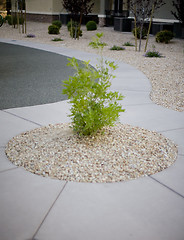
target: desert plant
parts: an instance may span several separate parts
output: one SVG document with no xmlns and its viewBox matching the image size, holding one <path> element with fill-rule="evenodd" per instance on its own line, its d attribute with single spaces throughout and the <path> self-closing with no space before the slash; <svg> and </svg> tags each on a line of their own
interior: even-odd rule
<svg viewBox="0 0 184 240">
<path fill-rule="evenodd" d="M 148 50 L 145 54 L 144 56 L 147 57 L 152 57 L 150 58 L 155 57 L 159 58 L 163 57 L 161 53 L 158 51 L 156 51 L 154 44 L 152 47 L 152 50 Z"/>
<path fill-rule="evenodd" d="M 58 27 L 60 29 L 62 26 L 62 22 L 59 20 L 54 20 L 52 23 L 52 25 L 54 25 Z"/>
<path fill-rule="evenodd" d="M 64 86 L 63 93 L 67 95 L 70 100 L 72 104 L 70 117 L 72 118 L 72 125 L 74 132 L 80 135 L 92 135 L 102 130 L 106 126 L 113 126 L 116 121 L 118 120 L 120 112 L 124 111 L 118 101 L 123 99 L 123 96 L 117 92 L 108 91 L 111 85 L 110 80 L 114 78 L 114 76 L 112 73 L 117 67 L 114 62 L 104 61 L 102 55 L 100 61 L 95 70 L 89 65 L 90 61 L 84 61 L 82 65 L 78 62 L 75 58 L 69 59 L 69 66 L 73 67 L 76 71 L 75 75 L 64 81 Z M 100 48 L 101 53 L 102 52 L 103 46 L 97 44 L 95 47 L 94 43 L 92 46 L 96 48 Z M 98 43 L 98 38 L 96 41 L 92 41 Z"/>
<path fill-rule="evenodd" d="M 122 45 L 125 46 L 135 46 L 135 45 L 129 42 L 126 42 Z"/>
<path fill-rule="evenodd" d="M 26 37 L 29 38 L 34 38 L 37 37 L 33 34 L 27 34 Z"/>
<path fill-rule="evenodd" d="M 82 34 L 82 30 L 81 30 L 78 22 L 72 20 L 68 22 L 67 25 L 68 31 L 70 31 L 70 35 L 71 37 L 76 39 L 77 38 L 78 40 L 80 36 L 81 38 Z"/>
<path fill-rule="evenodd" d="M 153 50 L 151 50 L 153 51 L 149 50 L 145 53 L 145 55 L 143 56 L 148 57 L 158 57 L 159 58 L 163 56 L 157 51 Z"/>
<path fill-rule="evenodd" d="M 135 31 L 136 33 L 137 31 L 137 38 L 140 39 L 140 32 L 141 30 L 139 26 L 138 28 L 137 26 L 136 31 L 135 30 L 135 27 L 132 31 L 132 32 L 134 35 L 135 37 Z M 147 29 L 145 28 L 143 28 L 142 33 L 142 37 L 141 38 L 144 39 L 147 35 Z"/>
<path fill-rule="evenodd" d="M 156 42 L 159 42 L 168 44 L 169 43 L 172 38 L 173 40 L 174 35 L 171 31 L 165 30 L 161 31 L 156 34 Z"/>
<path fill-rule="evenodd" d="M 51 34 L 59 34 L 59 28 L 55 25 L 50 25 L 48 28 L 48 33 Z"/>
<path fill-rule="evenodd" d="M 63 41 L 63 39 L 59 38 L 53 38 L 52 41 L 58 42 L 59 41 Z"/>
<path fill-rule="evenodd" d="M 114 45 L 114 46 L 110 48 L 110 50 L 114 50 L 118 51 L 125 50 L 125 48 L 118 46 Z"/>
<path fill-rule="evenodd" d="M 7 20 L 9 25 L 16 25 L 17 23 L 17 16 L 15 16 L 8 15 L 6 16 L 6 20 Z M 20 16 L 19 17 L 19 24 L 22 25 L 23 25 L 24 21 L 24 18 Z"/>
<path fill-rule="evenodd" d="M 94 48 L 98 49 L 103 50 L 104 46 L 108 46 L 107 45 L 106 43 L 101 41 L 102 36 L 103 38 L 103 33 L 98 33 L 97 32 L 96 37 L 93 37 L 91 42 L 89 43 L 89 47 L 90 45 L 93 49 Z"/>
<path fill-rule="evenodd" d="M 88 21 L 86 25 L 87 31 L 92 31 L 97 29 L 97 25 L 95 21 Z"/>
</svg>

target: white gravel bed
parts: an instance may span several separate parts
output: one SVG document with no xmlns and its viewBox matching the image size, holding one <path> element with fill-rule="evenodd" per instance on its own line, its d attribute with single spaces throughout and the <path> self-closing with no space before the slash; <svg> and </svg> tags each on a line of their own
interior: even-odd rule
<svg viewBox="0 0 184 240">
<path fill-rule="evenodd" d="M 177 149 L 176 145 L 162 135 L 158 133 L 146 130 L 142 128 L 134 127 L 127 125 L 123 125 L 119 123 L 113 127 L 107 127 L 104 134 L 98 134 L 92 137 L 79 137 L 73 134 L 72 130 L 68 124 L 57 124 L 39 128 L 23 133 L 11 139 L 6 147 L 6 154 L 10 161 L 17 166 L 22 166 L 27 170 L 35 174 L 67 181 L 86 182 L 115 182 L 128 180 L 150 175 L 163 170 L 173 164 L 177 156 Z"/>
<path fill-rule="evenodd" d="M 127 49 L 123 51 L 112 51 L 108 49 L 114 45 L 121 46 L 128 41 L 134 44 L 134 38 L 132 33 L 115 32 L 112 27 L 99 28 L 95 31 L 86 31 L 85 25 L 82 27 L 83 35 L 78 42 L 78 40 L 71 39 L 67 30 L 66 26 L 62 26 L 59 35 L 48 35 L 48 26 L 51 24 L 45 23 L 41 23 L 27 22 L 27 33 L 36 35 L 36 38 L 26 38 L 24 34 L 20 34 L 18 29 L 13 28 L 7 24 L 4 24 L 0 29 L 0 38 L 18 39 L 22 40 L 52 44 L 56 46 L 63 46 L 84 51 L 97 53 L 96 50 L 91 49 L 88 45 L 92 37 L 98 32 L 104 32 L 103 41 L 109 45 L 104 48 L 104 55 L 132 65 L 139 69 L 147 76 L 151 83 L 152 87 L 152 91 L 150 94 L 152 101 L 167 108 L 169 108 L 178 111 L 184 111 L 184 39 L 174 39 L 168 44 L 156 43 L 154 36 L 150 36 L 148 47 L 148 50 L 152 50 L 152 46 L 154 45 L 158 51 L 163 54 L 164 58 L 148 58 L 144 57 L 144 51 L 145 40 L 142 40 L 142 52 L 135 52 L 134 47 L 124 47 Z M 57 42 L 50 41 L 56 37 L 60 37 L 65 41 Z"/>
</svg>

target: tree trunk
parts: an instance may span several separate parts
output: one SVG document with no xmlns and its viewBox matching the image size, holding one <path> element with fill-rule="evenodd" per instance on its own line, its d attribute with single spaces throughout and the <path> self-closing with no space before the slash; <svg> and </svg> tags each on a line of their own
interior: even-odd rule
<svg viewBox="0 0 184 240">
<path fill-rule="evenodd" d="M 26 16 L 27 18 L 26 13 L 26 0 L 25 3 L 25 11 L 24 15 L 25 27 L 25 33 L 27 33 L 27 21 Z"/>
<path fill-rule="evenodd" d="M 136 6 L 135 4 L 134 11 L 134 16 L 135 20 L 134 21 L 135 35 L 135 51 L 137 51 L 137 25 L 136 12 Z"/>
<path fill-rule="evenodd" d="M 152 8 L 152 10 L 150 20 L 148 31 L 147 36 L 146 43 L 144 51 L 145 53 L 147 49 L 147 46 L 149 38 L 150 31 L 151 27 L 152 21 L 153 16 L 155 7 L 153 3 Z"/>
</svg>

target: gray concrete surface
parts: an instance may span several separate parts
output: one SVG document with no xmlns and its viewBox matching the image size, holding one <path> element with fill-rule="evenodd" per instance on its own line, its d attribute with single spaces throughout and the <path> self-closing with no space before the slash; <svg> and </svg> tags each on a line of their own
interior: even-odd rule
<svg viewBox="0 0 184 240">
<path fill-rule="evenodd" d="M 5 109 L 18 107 L 31 106 L 42 104 L 51 103 L 67 99 L 67 96 L 62 94 L 62 87 L 63 80 L 68 79 L 69 75 L 73 75 L 74 71 L 71 67 L 67 67 L 67 57 L 56 53 L 52 53 L 45 51 L 40 50 L 27 47 L 4 43 L 0 42 L 0 47 L 0 109 Z"/>
<path fill-rule="evenodd" d="M 122 103 L 127 112 L 121 114 L 120 122 L 157 131 L 173 140 L 178 146 L 178 159 L 170 168 L 151 176 L 125 182 L 106 184 L 77 183 L 54 180 L 34 175 L 10 163 L 4 153 L 7 141 L 17 134 L 49 123 L 66 122 L 71 120 L 67 117 L 69 106 L 66 100 L 50 104 L 39 105 L 28 107 L 0 110 L 0 235 L 0 240 L 113 240 L 184 240 L 184 117 L 184 113 L 170 110 L 154 104 L 149 98 L 151 87 L 149 81 L 141 72 L 126 64 L 120 63 L 117 72 L 117 77 L 112 84 L 112 88 L 121 91 L 126 97 Z M 91 59 L 92 66 L 97 63 L 97 55 L 51 46 L 18 41 L 14 42 L 10 40 L 0 40 L 9 43 L 26 46 L 65 55 L 70 57 L 74 56 L 82 60 Z"/>
</svg>

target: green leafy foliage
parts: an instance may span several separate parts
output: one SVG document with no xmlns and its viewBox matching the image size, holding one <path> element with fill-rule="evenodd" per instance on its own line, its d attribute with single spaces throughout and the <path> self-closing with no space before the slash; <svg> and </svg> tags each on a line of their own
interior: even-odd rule
<svg viewBox="0 0 184 240">
<path fill-rule="evenodd" d="M 9 25 L 13 25 L 11 24 L 16 25 L 17 23 L 17 16 L 15 16 L 7 15 L 5 18 L 5 20 L 7 20 Z M 20 16 L 19 17 L 19 23 L 21 26 L 24 22 L 24 18 Z"/>
<path fill-rule="evenodd" d="M 51 40 L 55 42 L 62 41 L 64 40 L 60 38 L 59 38 L 54 38 Z"/>
<path fill-rule="evenodd" d="M 164 43 L 168 44 L 169 43 L 172 38 L 173 40 L 174 35 L 171 31 L 165 30 L 161 31 L 156 34 L 156 42 Z"/>
<path fill-rule="evenodd" d="M 120 104 L 118 104 L 118 101 L 123 99 L 123 96 L 117 92 L 108 91 L 111 85 L 111 81 L 114 77 L 113 72 L 117 67 L 114 62 L 104 61 L 102 55 L 99 63 L 94 70 L 90 65 L 90 61 L 84 61 L 81 65 L 75 58 L 69 59 L 68 66 L 74 68 L 76 72 L 74 76 L 70 76 L 69 79 L 64 81 L 64 86 L 63 93 L 67 95 L 70 100 L 72 104 L 70 117 L 72 118 L 72 124 L 74 132 L 80 135 L 92 135 L 102 130 L 106 126 L 113 126 L 116 121 L 118 120 L 120 112 L 124 112 L 124 110 Z M 103 48 L 103 46 L 99 46 L 99 48 Z"/>
<path fill-rule="evenodd" d="M 135 46 L 135 45 L 129 42 L 126 42 L 122 45 L 125 46 Z"/>
<path fill-rule="evenodd" d="M 69 30 L 70 34 L 71 37 L 76 39 L 77 37 L 77 39 L 82 36 L 82 30 L 81 30 L 78 22 L 74 21 L 69 21 L 67 24 L 68 32 Z"/>
<path fill-rule="evenodd" d="M 101 51 L 104 47 L 104 46 L 108 46 L 107 45 L 106 43 L 101 41 L 102 36 L 103 38 L 103 33 L 98 33 L 97 32 L 96 37 L 93 37 L 91 43 L 90 41 L 89 46 L 91 46 L 93 48 L 99 49 L 100 47 Z"/>
<path fill-rule="evenodd" d="M 150 51 L 152 50 L 148 50 L 145 54 L 145 57 L 158 57 L 158 58 L 162 57 L 161 53 L 157 52 L 159 51 L 154 50 Z"/>
<path fill-rule="evenodd" d="M 62 22 L 59 20 L 54 20 L 52 23 L 52 25 L 54 25 L 58 27 L 60 29 L 62 26 Z"/>
<path fill-rule="evenodd" d="M 147 29 L 145 28 L 143 28 L 142 33 L 142 39 L 144 39 L 147 35 Z M 140 39 L 140 27 L 138 27 L 136 28 L 137 30 L 137 38 Z M 132 31 L 132 32 L 134 35 L 135 36 L 135 27 Z"/>
<path fill-rule="evenodd" d="M 59 34 L 59 28 L 55 25 L 50 25 L 48 28 L 48 33 L 51 34 L 57 34 L 55 35 Z"/>
<path fill-rule="evenodd" d="M 95 21 L 88 21 L 86 25 L 87 31 L 93 31 L 97 29 L 97 25 Z"/>
<path fill-rule="evenodd" d="M 111 49 L 110 47 L 110 50 L 114 50 L 119 51 L 125 50 L 125 48 L 118 46 L 114 45 Z"/>
</svg>

